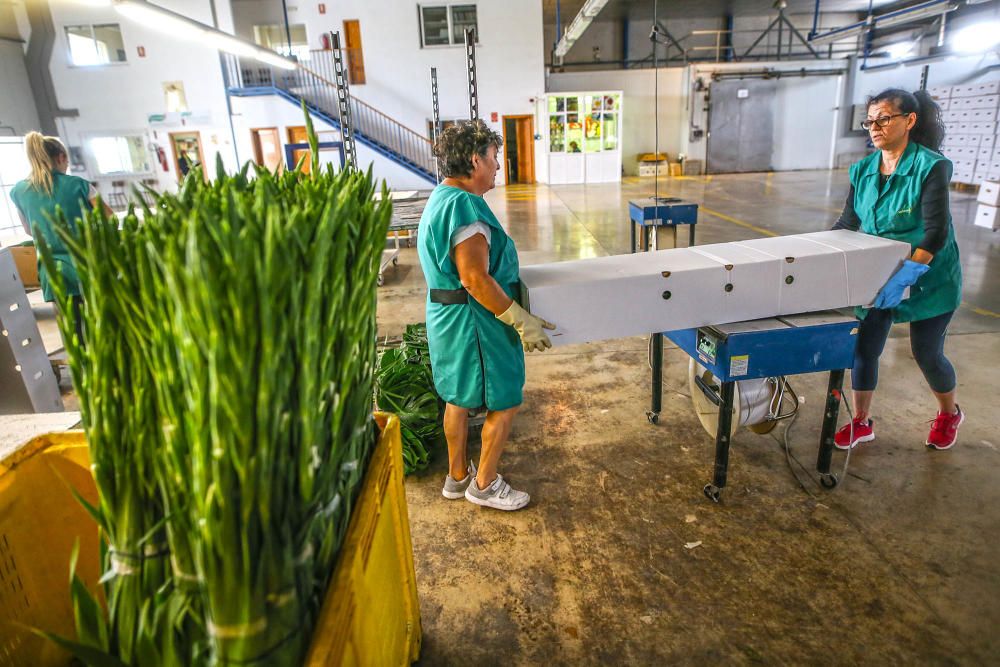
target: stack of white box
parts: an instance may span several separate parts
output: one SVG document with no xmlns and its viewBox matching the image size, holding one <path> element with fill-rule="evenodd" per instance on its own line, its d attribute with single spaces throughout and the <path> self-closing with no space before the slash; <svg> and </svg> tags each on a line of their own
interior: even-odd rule
<svg viewBox="0 0 1000 667">
<path fill-rule="evenodd" d="M 556 346 L 696 327 L 869 304 L 910 253 L 910 244 L 854 232 L 839 230 L 681 248 L 520 267 L 522 305 L 557 326 L 550 334 L 551 343 Z"/>
<path fill-rule="evenodd" d="M 928 91 L 941 107 L 946 132 L 941 152 L 953 162 L 952 183 L 978 185 L 987 180 L 1000 180 L 1000 143 L 997 139 L 998 113 L 1000 106 L 1000 80 L 990 82 L 931 88 Z"/>
<path fill-rule="evenodd" d="M 975 220 L 975 225 L 996 231 L 1000 229 L 1000 186 L 1000 182 L 988 180 L 982 183 L 980 187 L 978 199 L 979 204 L 976 211 Z"/>
</svg>

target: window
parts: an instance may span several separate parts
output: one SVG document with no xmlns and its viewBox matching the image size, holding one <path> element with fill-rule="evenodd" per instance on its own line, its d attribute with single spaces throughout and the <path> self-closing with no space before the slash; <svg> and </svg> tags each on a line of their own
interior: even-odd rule
<svg viewBox="0 0 1000 667">
<path fill-rule="evenodd" d="M 99 24 L 95 25 L 84 25 L 66 26 L 65 31 L 69 48 L 71 63 L 75 66 L 91 66 L 126 62 L 125 48 L 120 29 L 119 24 Z"/>
<path fill-rule="evenodd" d="M 550 153 L 593 153 L 618 150 L 619 146 L 618 127 L 618 116 L 620 112 L 620 96 L 616 94 L 587 94 L 582 96 L 578 95 L 551 95 L 548 99 Z"/>
<path fill-rule="evenodd" d="M 458 4 L 447 6 L 420 6 L 421 34 L 422 46 L 435 46 L 458 45 L 464 44 L 465 38 L 465 29 L 470 28 L 477 29 L 477 9 L 475 4 Z M 476 36 L 478 44 L 478 29 Z"/>
<path fill-rule="evenodd" d="M 310 60 L 310 55 L 306 28 L 304 24 L 290 24 L 287 34 L 283 24 L 275 25 L 254 25 L 254 41 L 258 45 L 276 52 L 285 56 L 293 56 L 301 61 Z M 291 39 L 291 48 L 289 48 L 288 40 L 289 32 Z"/>
<path fill-rule="evenodd" d="M 460 119 L 440 119 L 440 128 L 442 132 L 449 127 L 465 122 L 466 119 Z M 427 139 L 433 139 L 434 135 L 433 120 L 429 119 L 427 121 Z"/>
<path fill-rule="evenodd" d="M 16 183 L 29 176 L 30 168 L 24 146 L 23 137 L 2 137 L 0 141 L 0 238 L 15 236 L 23 236 L 23 230 L 17 210 L 9 195 Z"/>
<path fill-rule="evenodd" d="M 147 173 L 152 171 L 148 153 L 146 149 L 145 141 L 142 136 L 120 136 L 116 137 L 96 137 L 89 140 L 89 147 L 96 164 L 98 172 L 102 175 L 133 173 Z"/>
</svg>

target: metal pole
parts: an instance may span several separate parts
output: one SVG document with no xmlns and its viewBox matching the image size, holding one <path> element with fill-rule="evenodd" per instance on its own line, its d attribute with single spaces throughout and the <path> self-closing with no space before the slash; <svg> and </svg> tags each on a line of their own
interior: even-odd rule
<svg viewBox="0 0 1000 667">
<path fill-rule="evenodd" d="M 809 34 L 809 39 L 811 39 L 817 34 L 818 22 L 820 10 L 820 0 L 815 0 L 814 14 L 813 19 L 812 28 Z"/>
<path fill-rule="evenodd" d="M 344 68 L 339 32 L 331 32 L 330 35 L 333 52 L 339 115 L 342 139 L 349 167 L 357 169 L 357 158 L 351 114 L 351 109 L 348 80 Z"/>
<path fill-rule="evenodd" d="M 440 132 L 439 95 L 437 75 L 437 71 L 436 67 L 431 67 L 430 72 L 432 100 L 432 143 L 435 142 Z"/>
<path fill-rule="evenodd" d="M 286 0 L 282 0 L 282 6 L 288 51 L 288 56 L 292 57 L 291 44 L 290 27 L 289 22 L 287 4 Z"/>
<path fill-rule="evenodd" d="M 553 46 L 553 50 L 561 38 L 561 4 L 560 0 L 556 0 L 556 11 L 555 40 Z"/>
<path fill-rule="evenodd" d="M 466 28 L 465 34 L 467 61 L 469 94 L 470 114 L 470 120 L 477 120 L 479 116 L 478 111 L 478 95 L 476 77 L 475 44 L 475 28 Z"/>
</svg>

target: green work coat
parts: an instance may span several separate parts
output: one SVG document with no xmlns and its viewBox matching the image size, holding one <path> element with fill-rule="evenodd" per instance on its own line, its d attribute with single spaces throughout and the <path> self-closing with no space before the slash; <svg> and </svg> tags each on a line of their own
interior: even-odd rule
<svg viewBox="0 0 1000 667">
<path fill-rule="evenodd" d="M 951 175 L 951 162 L 941 155 L 911 140 L 884 186 L 880 186 L 879 172 L 882 153 L 878 150 L 850 167 L 850 181 L 854 189 L 854 208 L 861 222 L 860 231 L 876 236 L 907 242 L 913 252 L 924 239 L 924 224 L 921 206 L 922 186 L 932 167 L 939 161 L 947 162 L 949 180 Z M 894 322 L 919 321 L 954 311 L 961 302 L 962 276 L 958 248 L 949 212 L 948 236 L 944 246 L 935 254 L 928 271 L 910 288 L 910 295 L 894 311 Z M 867 315 L 867 309 L 858 308 L 858 317 L 862 319 Z"/>
<path fill-rule="evenodd" d="M 89 199 L 90 183 L 82 178 L 53 171 L 53 186 L 51 194 L 35 189 L 27 179 L 17 183 L 11 193 L 11 198 L 29 224 L 34 238 L 43 237 L 60 271 L 67 293 L 74 296 L 80 295 L 79 277 L 66 246 L 56 232 L 53 220 L 57 206 L 62 211 L 71 226 L 75 226 L 75 221 L 91 208 Z M 50 278 L 42 261 L 39 247 L 39 278 L 45 301 L 55 301 Z"/>
<path fill-rule="evenodd" d="M 440 396 L 449 403 L 466 408 L 485 407 L 489 410 L 503 410 L 521 405 L 525 377 L 524 354 L 518 334 L 470 296 L 465 304 L 444 304 L 432 302 L 428 292 L 426 314 L 429 348 L 435 387 Z M 452 235 L 459 228 L 478 221 L 490 226 L 489 272 L 508 296 L 515 299 L 519 278 L 519 266 L 516 247 L 482 197 L 451 186 L 439 185 L 432 193 L 422 215 L 418 230 L 418 253 L 428 289 L 456 290 L 462 288 L 451 250 Z"/>
</svg>

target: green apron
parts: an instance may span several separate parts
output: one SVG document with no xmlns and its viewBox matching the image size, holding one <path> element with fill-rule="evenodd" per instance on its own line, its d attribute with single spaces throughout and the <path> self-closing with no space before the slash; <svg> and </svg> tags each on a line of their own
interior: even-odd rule
<svg viewBox="0 0 1000 667">
<path fill-rule="evenodd" d="M 922 186 L 932 167 L 939 161 L 947 162 L 949 180 L 951 175 L 951 162 L 941 155 L 911 140 L 905 150 L 894 172 L 888 179 L 884 187 L 880 187 L 879 173 L 881 152 L 877 151 L 850 167 L 850 181 L 854 189 L 854 208 L 861 222 L 860 232 L 910 243 L 912 253 L 924 239 L 924 224 L 921 206 Z M 928 271 L 910 288 L 910 295 L 894 311 L 894 322 L 919 321 L 954 311 L 961 303 L 962 276 L 958 248 L 949 212 L 948 236 L 944 246 L 935 254 Z M 857 308 L 859 319 L 866 317 L 867 309 Z"/>
<path fill-rule="evenodd" d="M 75 221 L 91 209 L 89 198 L 90 183 L 84 179 L 54 171 L 52 193 L 48 194 L 35 189 L 27 180 L 21 181 L 14 186 L 11 193 L 12 200 L 27 220 L 35 238 L 43 237 L 60 271 L 68 294 L 74 296 L 80 295 L 79 279 L 68 250 L 56 232 L 52 221 L 57 206 L 61 209 L 70 225 L 75 229 Z M 55 299 L 50 280 L 43 263 L 39 257 L 39 278 L 45 301 L 51 302 Z"/>
<path fill-rule="evenodd" d="M 428 293 L 426 315 L 429 347 L 435 387 L 440 396 L 449 403 L 466 408 L 485 407 L 489 410 L 503 410 L 521 405 L 525 378 L 524 355 L 518 333 L 469 296 L 467 303 L 445 304 L 432 302 Z M 458 228 L 477 222 L 487 223 L 491 229 L 488 272 L 511 298 L 515 298 L 520 273 L 516 247 L 482 197 L 451 186 L 439 185 L 432 193 L 422 215 L 418 230 L 418 250 L 421 265 L 428 289 L 456 290 L 462 287 L 451 253 L 451 237 Z"/>
</svg>

